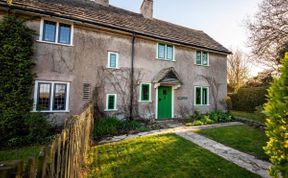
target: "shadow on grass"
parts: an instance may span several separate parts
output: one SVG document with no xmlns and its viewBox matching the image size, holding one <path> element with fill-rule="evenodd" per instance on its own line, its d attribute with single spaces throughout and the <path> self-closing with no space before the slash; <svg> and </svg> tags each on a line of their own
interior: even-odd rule
<svg viewBox="0 0 288 178">
<path fill-rule="evenodd" d="M 183 178 L 188 177 L 217 177 L 221 178 L 226 177 L 259 177 L 234 164 L 229 162 L 218 156 L 184 139 L 173 134 L 166 134 L 168 135 L 163 135 L 144 137 L 131 139 L 115 143 L 97 146 L 92 151 L 91 156 L 93 160 L 91 167 L 91 171 L 88 177 L 118 177 L 116 178 L 129 177 L 145 178 L 152 177 L 179 177 Z"/>
</svg>

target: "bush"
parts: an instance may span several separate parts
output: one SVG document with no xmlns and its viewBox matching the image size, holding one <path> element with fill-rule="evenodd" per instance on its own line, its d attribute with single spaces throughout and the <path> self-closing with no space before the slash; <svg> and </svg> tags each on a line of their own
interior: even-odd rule
<svg viewBox="0 0 288 178">
<path fill-rule="evenodd" d="M 240 88 L 236 94 L 231 94 L 229 95 L 231 99 L 232 103 L 232 106 L 233 110 L 243 111 L 254 112 L 256 107 L 260 105 L 263 105 L 266 101 L 267 89 L 268 87 L 266 86 L 264 87 L 260 87 L 244 88 Z"/>
<path fill-rule="evenodd" d="M 266 134 L 269 139 L 268 143 L 264 148 L 265 152 L 270 156 L 270 161 L 274 165 L 270 170 L 270 175 L 274 177 L 278 177 L 278 174 L 281 173 L 283 178 L 288 178 L 288 53 L 286 53 L 285 57 L 282 61 L 281 75 L 279 79 L 275 79 L 272 84 L 268 91 L 268 102 L 264 106 L 264 112 L 267 117 L 266 122 Z"/>
<path fill-rule="evenodd" d="M 232 110 L 233 106 L 232 102 L 231 97 L 227 96 L 224 98 L 224 102 L 226 105 L 228 110 Z"/>
</svg>

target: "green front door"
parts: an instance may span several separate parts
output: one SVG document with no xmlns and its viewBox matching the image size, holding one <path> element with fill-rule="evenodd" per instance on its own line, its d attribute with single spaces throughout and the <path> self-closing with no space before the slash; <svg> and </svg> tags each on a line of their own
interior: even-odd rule
<svg viewBox="0 0 288 178">
<path fill-rule="evenodd" d="M 165 119 L 172 118 L 172 87 L 170 86 L 160 86 L 158 89 L 158 119 Z"/>
</svg>

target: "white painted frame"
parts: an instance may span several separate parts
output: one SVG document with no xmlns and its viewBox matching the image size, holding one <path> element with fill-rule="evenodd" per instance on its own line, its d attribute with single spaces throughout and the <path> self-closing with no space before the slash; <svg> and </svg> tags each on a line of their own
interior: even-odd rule
<svg viewBox="0 0 288 178">
<path fill-rule="evenodd" d="M 39 39 L 36 41 L 50 44 L 54 44 L 66 46 L 73 46 L 74 27 L 74 24 L 72 23 L 67 23 L 62 21 L 56 20 L 52 20 L 48 18 L 42 18 L 40 24 L 40 28 Z M 48 21 L 56 23 L 56 27 L 55 42 L 44 41 L 43 38 L 44 22 L 44 21 Z M 70 44 L 60 43 L 58 42 L 59 36 L 59 32 L 60 22 L 61 24 L 70 25 L 71 27 L 70 40 Z"/>
<path fill-rule="evenodd" d="M 195 53 L 195 59 L 194 64 L 200 66 L 206 66 L 206 67 L 210 66 L 210 53 L 208 51 L 196 50 Z M 207 65 L 204 65 L 203 63 L 202 54 L 203 52 L 207 52 Z M 197 64 L 197 52 L 201 52 L 201 64 Z"/>
<path fill-rule="evenodd" d="M 194 106 L 209 106 L 210 104 L 210 91 L 208 86 L 194 86 L 194 98 L 193 96 L 194 102 Z M 196 104 L 196 88 L 200 88 L 201 90 L 200 89 L 201 104 Z M 206 88 L 207 90 L 207 104 L 203 104 L 203 89 Z"/>
<path fill-rule="evenodd" d="M 114 69 L 119 69 L 119 53 L 117 52 L 108 51 L 107 64 L 107 68 Z M 111 67 L 110 64 L 111 64 L 110 59 L 111 54 L 115 54 L 116 56 L 116 67 Z"/>
<path fill-rule="evenodd" d="M 139 91 L 139 97 L 138 102 L 145 103 L 151 103 L 152 101 L 152 95 L 151 97 L 152 93 L 152 90 L 151 83 L 147 82 L 143 82 L 138 86 L 140 86 Z M 142 100 L 142 85 L 149 85 L 149 100 L 145 101 L 147 100 Z"/>
<path fill-rule="evenodd" d="M 175 49 L 175 45 L 164 43 L 166 42 L 157 42 L 156 47 L 156 59 L 164 61 L 175 61 L 173 62 L 177 61 L 175 59 L 175 53 L 176 53 Z M 171 45 L 173 48 L 173 55 L 172 59 L 167 59 L 167 45 Z M 164 58 L 159 58 L 158 53 L 159 55 L 159 44 L 161 44 L 165 45 Z"/>
<path fill-rule="evenodd" d="M 55 81 L 37 80 L 35 82 L 34 90 L 33 107 L 33 112 L 40 112 L 57 113 L 66 112 L 70 112 L 69 108 L 70 94 L 70 82 Z M 50 92 L 50 109 L 46 111 L 37 111 L 37 107 L 38 93 L 38 89 L 39 83 L 46 83 L 51 84 Z M 65 104 L 66 102 L 66 107 L 65 105 L 66 110 L 53 110 L 54 92 L 54 85 L 57 84 L 66 84 L 66 99 Z"/>
<path fill-rule="evenodd" d="M 175 107 L 173 106 L 175 106 L 174 101 L 175 101 L 174 97 L 175 95 L 175 91 L 173 90 L 178 89 L 174 86 L 170 86 L 172 87 L 171 106 L 172 107 L 171 110 L 171 118 L 174 118 L 175 116 L 175 112 L 174 114 L 175 110 L 174 112 Z M 159 85 L 155 85 L 156 94 L 155 95 L 156 99 L 155 97 L 155 119 L 158 119 L 158 89 Z"/>
<path fill-rule="evenodd" d="M 106 107 L 105 111 L 117 111 L 118 110 L 117 107 L 117 94 L 106 94 Z M 109 96 L 114 96 L 114 109 L 108 109 L 109 100 Z"/>
</svg>

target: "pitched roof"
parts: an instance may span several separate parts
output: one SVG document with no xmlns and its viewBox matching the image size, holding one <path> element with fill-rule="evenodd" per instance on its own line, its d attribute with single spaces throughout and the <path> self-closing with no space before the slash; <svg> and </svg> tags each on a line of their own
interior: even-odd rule
<svg viewBox="0 0 288 178">
<path fill-rule="evenodd" d="M 228 54 L 231 52 L 202 31 L 192 29 L 167 22 L 153 18 L 152 19 L 144 18 L 142 14 L 136 13 L 126 10 L 109 5 L 108 7 L 100 5 L 89 0 L 14 0 L 12 8 L 25 10 L 40 13 L 67 18 L 78 21 L 95 24 L 126 31 L 154 38 L 165 40 L 195 47 L 207 49 Z M 6 0 L 0 0 L 0 4 L 4 6 L 6 5 Z"/>
</svg>

